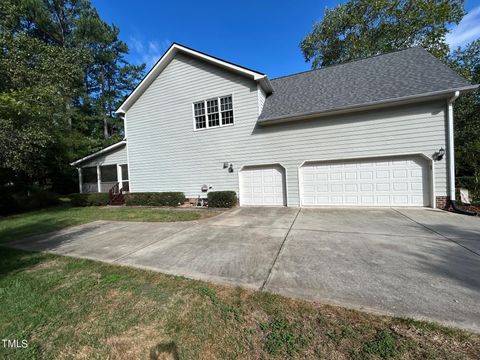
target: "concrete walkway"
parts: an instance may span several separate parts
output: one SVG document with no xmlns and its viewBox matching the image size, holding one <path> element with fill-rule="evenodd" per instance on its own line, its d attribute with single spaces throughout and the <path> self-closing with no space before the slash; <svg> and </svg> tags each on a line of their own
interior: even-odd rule
<svg viewBox="0 0 480 360">
<path fill-rule="evenodd" d="M 289 296 L 330 303 L 377 312 L 429 320 L 480 331 L 480 219 L 429 209 L 350 209 L 332 208 L 310 209 L 280 208 L 238 208 L 209 219 L 191 222 L 164 223 L 113 222 L 99 221 L 15 242 L 12 246 L 23 249 L 47 251 L 58 254 L 86 258 L 148 269 L 198 279 L 274 292 Z"/>
</svg>

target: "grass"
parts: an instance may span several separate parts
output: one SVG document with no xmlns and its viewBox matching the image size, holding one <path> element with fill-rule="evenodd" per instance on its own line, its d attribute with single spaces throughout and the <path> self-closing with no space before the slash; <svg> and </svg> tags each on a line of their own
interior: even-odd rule
<svg viewBox="0 0 480 360">
<path fill-rule="evenodd" d="M 212 211 L 184 210 L 176 209 L 163 209 L 108 207 L 77 207 L 61 206 L 0 218 L 0 243 L 10 241 L 29 236 L 61 229 L 65 227 L 81 224 L 98 220 L 148 221 L 153 222 L 182 221 L 196 220 L 204 217 L 213 215 L 219 213 Z"/>
<path fill-rule="evenodd" d="M 164 352 L 170 354 L 168 359 L 348 359 L 414 359 L 418 358 L 445 359 L 480 358 L 480 335 L 424 322 L 369 314 L 342 308 L 289 299 L 268 293 L 213 285 L 202 282 L 136 269 L 41 253 L 33 253 L 0 247 L 0 339 L 27 339 L 28 347 L 24 349 L 10 349 L 0 346 L 0 358 L 17 359 L 102 359 L 109 358 L 122 359 L 155 358 Z"/>
</svg>

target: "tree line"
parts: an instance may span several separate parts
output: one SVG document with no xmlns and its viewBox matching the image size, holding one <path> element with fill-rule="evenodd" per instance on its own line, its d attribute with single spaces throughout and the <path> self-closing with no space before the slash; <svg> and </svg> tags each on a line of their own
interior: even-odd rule
<svg viewBox="0 0 480 360">
<path fill-rule="evenodd" d="M 76 171 L 69 166 L 70 162 L 117 141 L 123 137 L 123 121 L 113 114 L 119 104 L 143 76 L 145 65 L 132 65 L 124 58 L 128 53 L 128 46 L 119 39 L 119 30 L 115 25 L 104 22 L 88 0 L 1 0 L 0 7 L 0 164 L 1 186 L 27 187 L 33 184 L 51 188 L 54 192 L 65 193 L 76 191 Z"/>
<path fill-rule="evenodd" d="M 123 138 L 123 121 L 113 113 L 125 97 L 143 77 L 145 65 L 130 64 L 126 59 L 128 47 L 119 37 L 119 29 L 113 24 L 106 23 L 88 0 L 1 0 L 0 5 L 0 192 L 22 188 L 27 189 L 33 185 L 49 188 L 58 193 L 76 192 L 76 173 L 69 163 Z M 317 22 L 299 45 L 306 61 L 317 68 L 420 44 L 472 83 L 480 82 L 480 39 L 462 48 L 450 49 L 445 39 L 450 28 L 461 21 L 465 14 L 463 0 L 350 0 L 324 12 L 322 20 Z M 480 92 L 476 91 L 460 98 L 455 104 L 457 174 L 472 190 L 480 191 Z"/>
</svg>

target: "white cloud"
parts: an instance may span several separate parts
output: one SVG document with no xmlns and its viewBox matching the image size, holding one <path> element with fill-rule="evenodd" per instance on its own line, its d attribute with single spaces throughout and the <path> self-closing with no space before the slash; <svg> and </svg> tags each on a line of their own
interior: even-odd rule
<svg viewBox="0 0 480 360">
<path fill-rule="evenodd" d="M 475 7 L 462 19 L 463 20 L 446 35 L 446 40 L 452 50 L 453 49 L 465 45 L 476 39 L 480 38 L 480 6 Z"/>
<path fill-rule="evenodd" d="M 160 42 L 154 41 L 143 41 L 133 36 L 129 38 L 128 44 L 130 49 L 130 53 L 135 62 L 140 63 L 146 63 L 146 71 L 150 70 L 153 66 L 168 48 L 171 44 L 171 40 L 165 40 Z"/>
</svg>

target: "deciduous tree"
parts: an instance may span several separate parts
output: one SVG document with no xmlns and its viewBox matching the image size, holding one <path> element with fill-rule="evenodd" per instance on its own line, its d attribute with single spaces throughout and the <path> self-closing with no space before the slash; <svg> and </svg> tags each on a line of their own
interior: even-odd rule
<svg viewBox="0 0 480 360">
<path fill-rule="evenodd" d="M 0 185 L 22 183 L 48 185 L 59 191 L 72 191 L 75 179 L 73 169 L 68 165 L 71 161 L 118 140 L 123 137 L 123 122 L 115 116 L 114 111 L 143 75 L 144 65 L 137 66 L 128 63 L 124 56 L 129 53 L 127 45 L 119 39 L 119 29 L 103 21 L 88 0 L 2 0 L 0 4 L 0 170 L 1 178 Z"/>
<path fill-rule="evenodd" d="M 351 0 L 332 9 L 326 9 L 322 20 L 314 25 L 312 31 L 299 43 L 306 61 L 312 62 L 312 69 L 344 62 L 355 59 L 393 51 L 417 45 L 421 45 L 438 57 L 447 56 L 449 49 L 444 37 L 448 31 L 448 24 L 458 24 L 464 15 L 463 0 Z"/>
</svg>

